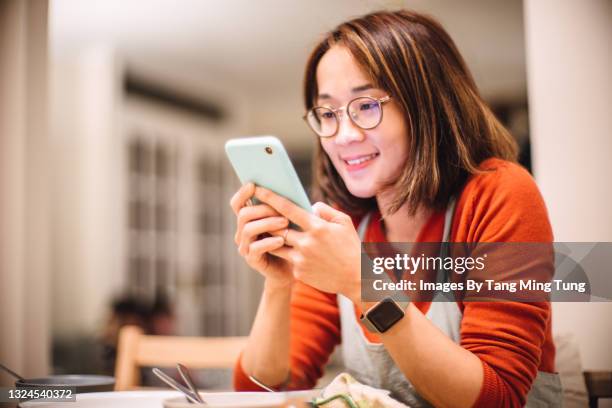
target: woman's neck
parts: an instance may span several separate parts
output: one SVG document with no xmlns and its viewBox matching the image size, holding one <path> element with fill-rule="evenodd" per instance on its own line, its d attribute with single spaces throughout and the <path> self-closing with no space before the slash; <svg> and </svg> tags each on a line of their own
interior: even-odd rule
<svg viewBox="0 0 612 408">
<path fill-rule="evenodd" d="M 409 214 L 408 205 L 404 204 L 397 212 L 384 216 L 384 230 L 386 238 L 389 242 L 416 242 L 420 232 L 430 217 L 432 212 L 431 210 L 423 207 L 419 207 L 413 216 Z M 392 198 L 387 195 L 380 195 L 376 197 L 378 207 L 382 214 L 388 206 Z"/>
</svg>

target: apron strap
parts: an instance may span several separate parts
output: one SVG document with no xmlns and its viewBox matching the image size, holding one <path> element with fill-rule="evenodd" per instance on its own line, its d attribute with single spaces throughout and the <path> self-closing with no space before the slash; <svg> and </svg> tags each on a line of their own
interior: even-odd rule
<svg viewBox="0 0 612 408">
<path fill-rule="evenodd" d="M 440 252 L 439 254 L 440 258 L 444 259 L 448 256 L 449 252 L 449 244 L 451 236 L 452 223 L 456 201 L 453 196 L 449 201 L 446 211 L 445 216 L 444 228 L 443 232 L 442 241 L 440 245 Z M 448 275 L 442 267 L 437 270 L 436 277 L 436 282 L 448 282 Z M 444 294 L 443 296 L 449 297 Z"/>
<path fill-rule="evenodd" d="M 358 234 L 361 241 L 365 239 L 366 232 L 368 227 L 372 212 L 368 212 L 362 219 L 357 229 Z"/>
<path fill-rule="evenodd" d="M 446 211 L 445 218 L 444 228 L 442 242 L 449 242 L 451 237 L 452 222 L 453 220 L 454 212 L 456 201 L 453 196 L 449 201 Z"/>
</svg>

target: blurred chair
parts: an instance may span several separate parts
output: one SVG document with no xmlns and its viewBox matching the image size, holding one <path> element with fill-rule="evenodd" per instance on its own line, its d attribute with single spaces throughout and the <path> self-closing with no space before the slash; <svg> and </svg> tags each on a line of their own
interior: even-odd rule
<svg viewBox="0 0 612 408">
<path fill-rule="evenodd" d="M 560 377 L 563 388 L 563 408 L 581 408 L 585 407 L 594 408 L 598 407 L 599 400 L 612 398 L 612 371 L 584 371 L 582 365 L 578 344 L 575 337 L 572 333 L 563 333 L 554 335 L 554 340 L 556 348 L 556 356 L 555 365 Z"/>
<path fill-rule="evenodd" d="M 588 371 L 584 372 L 585 380 L 589 395 L 589 408 L 598 408 L 600 399 L 612 399 L 612 371 L 607 371 L 601 370 L 599 371 Z"/>
<path fill-rule="evenodd" d="M 139 387 L 141 382 L 139 367 L 175 367 L 177 363 L 185 364 L 188 368 L 199 369 L 224 368 L 233 368 L 240 353 L 246 345 L 247 337 L 190 337 L 145 335 L 142 329 L 136 326 L 125 326 L 120 330 L 118 344 L 118 351 L 115 370 L 115 391 L 127 390 Z"/>
</svg>

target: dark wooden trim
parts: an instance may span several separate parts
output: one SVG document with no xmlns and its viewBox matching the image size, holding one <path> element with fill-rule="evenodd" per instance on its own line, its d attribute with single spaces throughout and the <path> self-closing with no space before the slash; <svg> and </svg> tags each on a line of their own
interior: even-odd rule
<svg viewBox="0 0 612 408">
<path fill-rule="evenodd" d="M 597 408 L 599 399 L 604 398 L 612 398 L 612 371 L 585 371 L 584 376 L 589 396 L 589 408 Z"/>
<path fill-rule="evenodd" d="M 142 79 L 132 74 L 128 73 L 125 77 L 124 82 L 124 89 L 127 94 L 136 95 L 173 108 L 182 110 L 205 118 L 216 122 L 220 122 L 226 118 L 226 113 L 223 108 L 216 104 L 169 88 L 165 86 Z"/>
</svg>

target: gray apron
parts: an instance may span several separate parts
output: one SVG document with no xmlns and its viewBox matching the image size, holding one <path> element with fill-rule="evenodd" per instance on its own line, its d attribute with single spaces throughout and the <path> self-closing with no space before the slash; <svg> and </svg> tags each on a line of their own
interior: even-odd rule
<svg viewBox="0 0 612 408">
<path fill-rule="evenodd" d="M 386 350 L 383 344 L 370 343 L 365 336 L 355 315 L 353 303 L 347 298 L 342 295 L 338 295 L 338 301 L 340 313 L 342 344 L 342 354 L 346 371 L 360 382 L 374 387 L 389 390 L 394 398 L 412 407 L 427 407 L 432 406 L 417 393 L 410 381 L 405 377 Z M 462 314 L 456 302 L 442 301 L 436 301 L 436 296 L 444 296 L 442 292 L 434 293 L 434 298 L 425 316 L 453 341 L 459 343 Z M 533 408 L 561 406 L 562 397 L 560 380 L 558 374 L 542 372 L 538 372 L 531 389 L 527 396 L 527 407 Z M 443 242 L 449 242 L 455 203 L 453 199 L 449 204 L 446 212 L 443 237 Z M 371 214 L 367 214 L 362 220 L 358 228 L 360 239 L 364 240 Z M 439 282 L 447 279 L 439 269 L 437 278 Z M 441 257 L 447 248 L 442 244 Z"/>
</svg>

